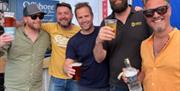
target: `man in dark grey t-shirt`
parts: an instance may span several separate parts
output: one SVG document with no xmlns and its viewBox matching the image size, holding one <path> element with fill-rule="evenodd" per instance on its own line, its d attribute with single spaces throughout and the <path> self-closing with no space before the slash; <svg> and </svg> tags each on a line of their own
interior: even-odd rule
<svg viewBox="0 0 180 91">
<path fill-rule="evenodd" d="M 132 7 L 128 5 L 127 0 L 110 0 L 111 7 L 113 11 L 111 15 L 106 18 L 109 19 L 117 19 L 116 35 L 113 31 L 112 28 L 111 28 L 107 26 L 103 26 L 104 25 L 104 21 L 102 22 L 102 26 L 99 33 L 97 38 L 96 40 L 96 44 L 94 49 L 94 53 L 95 57 L 98 62 L 102 62 L 105 59 L 109 60 L 110 64 L 110 91 L 128 91 L 127 85 L 122 81 L 124 80 L 118 80 L 117 78 L 119 74 L 124 66 L 123 62 L 125 58 L 129 58 L 131 62 L 132 66 L 133 66 L 138 69 L 140 69 L 141 65 L 140 49 L 140 45 L 143 40 L 147 38 L 151 34 L 147 25 L 144 17 L 143 16 L 142 12 L 138 11 L 140 12 L 135 11 Z"/>
</svg>

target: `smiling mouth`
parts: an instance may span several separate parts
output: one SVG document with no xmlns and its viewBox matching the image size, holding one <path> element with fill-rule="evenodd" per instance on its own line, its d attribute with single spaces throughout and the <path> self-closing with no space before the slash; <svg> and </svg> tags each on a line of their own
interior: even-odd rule
<svg viewBox="0 0 180 91">
<path fill-rule="evenodd" d="M 157 17 L 159 18 L 154 18 L 152 21 L 152 22 L 157 23 L 161 22 L 165 19 L 162 17 Z"/>
<path fill-rule="evenodd" d="M 67 19 L 63 19 L 60 21 L 64 22 L 69 21 Z"/>
<path fill-rule="evenodd" d="M 88 22 L 84 22 L 83 25 L 87 26 L 89 23 Z"/>
</svg>

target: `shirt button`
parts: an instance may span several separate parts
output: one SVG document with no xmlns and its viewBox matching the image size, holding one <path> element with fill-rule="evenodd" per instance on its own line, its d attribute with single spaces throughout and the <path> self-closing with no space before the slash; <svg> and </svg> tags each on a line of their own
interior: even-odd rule
<svg viewBox="0 0 180 91">
<path fill-rule="evenodd" d="M 153 83 L 150 85 L 154 86 L 156 84 Z"/>
<path fill-rule="evenodd" d="M 154 67 L 153 69 L 154 71 L 158 69 Z"/>
</svg>

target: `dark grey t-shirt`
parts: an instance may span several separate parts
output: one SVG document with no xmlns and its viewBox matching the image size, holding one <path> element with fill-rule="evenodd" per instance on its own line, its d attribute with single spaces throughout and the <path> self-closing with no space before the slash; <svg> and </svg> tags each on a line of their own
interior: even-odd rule
<svg viewBox="0 0 180 91">
<path fill-rule="evenodd" d="M 125 24 L 118 20 L 117 23 L 117 30 L 116 37 L 114 40 L 110 41 L 106 41 L 104 44 L 104 49 L 108 50 L 107 51 L 107 54 L 106 59 L 110 61 L 110 84 L 112 85 L 119 86 L 123 86 L 127 87 L 125 83 L 121 80 L 116 79 L 124 66 L 124 62 L 123 64 L 125 58 L 129 58 L 133 67 L 140 69 L 141 67 L 140 47 L 142 41 L 147 38 L 151 35 L 150 28 L 149 28 L 143 15 L 142 12 L 136 12 L 133 8 Z M 111 15 L 106 18 L 110 19 L 114 19 L 115 17 L 113 13 Z M 104 25 L 104 22 L 102 22 L 102 25 Z"/>
</svg>

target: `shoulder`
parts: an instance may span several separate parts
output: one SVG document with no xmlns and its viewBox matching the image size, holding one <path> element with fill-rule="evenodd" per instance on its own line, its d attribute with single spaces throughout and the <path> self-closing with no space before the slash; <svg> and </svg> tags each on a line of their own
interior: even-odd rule
<svg viewBox="0 0 180 91">
<path fill-rule="evenodd" d="M 73 24 L 72 25 L 73 30 L 78 30 L 79 32 L 80 28 L 78 25 Z"/>
<path fill-rule="evenodd" d="M 178 34 L 180 34 L 180 30 L 176 28 L 175 29 Z"/>
<path fill-rule="evenodd" d="M 174 31 L 176 35 L 180 37 L 180 30 L 179 30 L 176 28 L 175 27 Z"/>
<path fill-rule="evenodd" d="M 99 30 L 98 31 L 100 30 L 100 26 L 94 26 L 95 30 Z"/>
<path fill-rule="evenodd" d="M 57 26 L 59 24 L 54 22 L 49 22 L 47 23 L 42 23 L 43 26 Z"/>
<path fill-rule="evenodd" d="M 47 32 L 42 29 L 39 31 L 44 35 L 49 35 Z"/>
<path fill-rule="evenodd" d="M 41 28 L 49 33 L 53 31 L 51 30 L 57 29 L 58 25 L 58 23 L 54 23 L 56 22 L 52 23 L 43 23 L 41 24 Z"/>
<path fill-rule="evenodd" d="M 24 30 L 24 26 L 19 26 L 21 27 L 17 27 L 16 30 Z"/>
<path fill-rule="evenodd" d="M 94 26 L 95 29 L 94 29 L 96 33 L 99 33 L 101 27 L 99 26 Z"/>
<path fill-rule="evenodd" d="M 131 6 L 130 16 L 136 19 L 138 19 L 145 20 L 145 16 L 143 15 L 143 11 L 141 10 L 138 11 L 134 9 L 136 8 L 132 7 Z"/>
<path fill-rule="evenodd" d="M 70 38 L 69 42 L 71 42 L 76 41 L 80 39 L 79 37 L 81 37 L 80 31 L 78 32 Z"/>
<path fill-rule="evenodd" d="M 16 35 L 19 34 L 17 35 L 22 34 L 20 33 L 24 30 L 24 26 L 19 26 L 21 27 L 17 27 L 15 33 L 16 31 Z"/>
<path fill-rule="evenodd" d="M 152 35 L 146 39 L 142 41 L 141 46 L 143 46 L 141 47 L 146 46 L 151 42 L 152 38 L 153 35 Z"/>
<path fill-rule="evenodd" d="M 132 22 L 131 24 L 134 25 L 132 24 L 137 25 L 135 24 L 140 25 L 142 26 L 139 26 L 145 30 L 143 31 L 147 31 L 146 32 L 149 37 L 152 33 L 153 32 L 151 28 L 147 23 L 145 16 L 143 15 L 143 11 L 142 10 L 140 11 L 135 11 L 133 8 L 131 11 L 130 18 Z"/>
<path fill-rule="evenodd" d="M 40 30 L 43 37 L 44 39 L 45 37 L 47 41 L 51 41 L 49 40 L 50 38 L 49 33 L 43 30 Z"/>
<path fill-rule="evenodd" d="M 144 16 L 142 11 L 133 11 L 135 12 L 131 12 L 131 15 L 136 19 L 143 20 L 141 21 L 146 21 L 145 16 Z"/>
<path fill-rule="evenodd" d="M 80 37 L 79 31 L 78 33 L 77 33 L 70 38 L 68 42 L 67 47 L 70 48 L 71 47 L 76 48 L 76 47 L 78 44 L 81 38 Z"/>
</svg>

